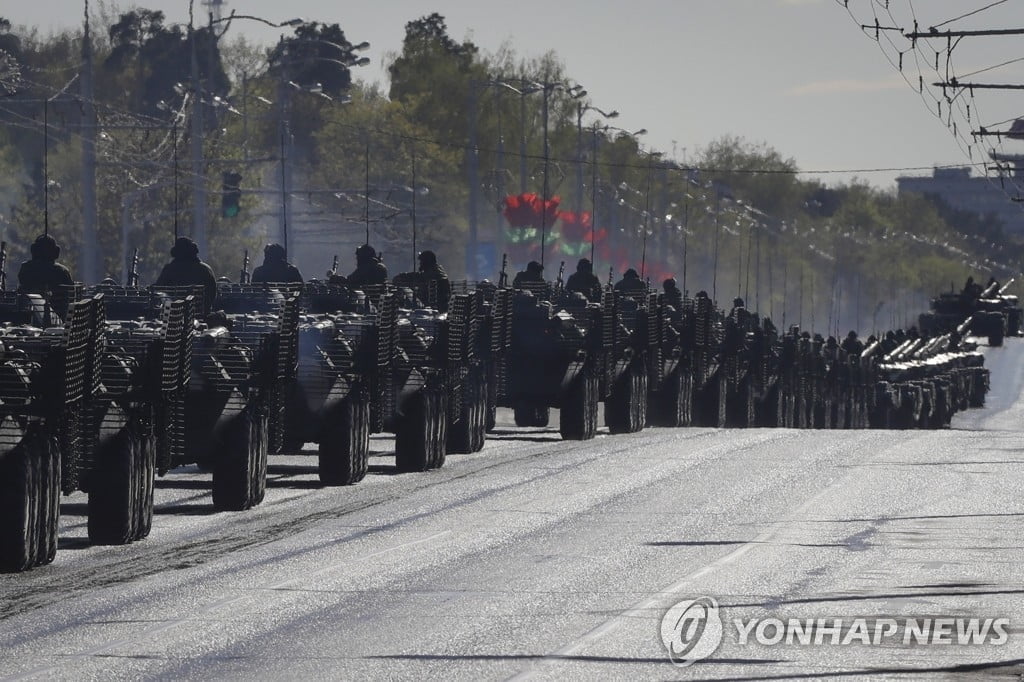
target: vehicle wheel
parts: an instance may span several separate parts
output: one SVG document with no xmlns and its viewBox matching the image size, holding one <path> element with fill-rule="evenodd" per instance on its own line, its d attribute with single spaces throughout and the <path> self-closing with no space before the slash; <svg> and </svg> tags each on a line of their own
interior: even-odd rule
<svg viewBox="0 0 1024 682">
<path fill-rule="evenodd" d="M 119 430 L 115 436 L 99 448 L 93 468 L 89 475 L 88 510 L 88 535 L 91 543 L 105 545 L 123 545 L 133 541 L 139 528 L 137 516 L 139 506 L 142 457 L 142 442 L 136 430 L 130 424 Z"/>
<path fill-rule="evenodd" d="M 261 487 L 265 492 L 267 445 L 267 418 L 251 406 L 236 415 L 224 429 L 220 450 L 213 464 L 213 484 L 212 493 L 214 507 L 220 511 L 239 511 L 247 509 L 262 500 Z"/>
<path fill-rule="evenodd" d="M 636 402 L 635 406 L 636 412 L 633 425 L 633 432 L 638 432 L 644 429 L 648 423 L 649 419 L 649 396 L 648 392 L 649 380 L 646 368 L 641 365 L 635 375 L 635 383 L 634 394 L 636 398 Z"/>
<path fill-rule="evenodd" d="M 728 388 L 727 379 L 723 374 L 718 377 L 717 406 L 717 417 L 715 426 L 718 428 L 725 428 L 727 424 L 727 406 Z"/>
<path fill-rule="evenodd" d="M 768 404 L 765 411 L 768 422 L 766 426 L 781 428 L 785 426 L 785 417 L 784 410 L 785 400 L 782 388 L 781 383 L 776 383 L 771 392 Z"/>
<path fill-rule="evenodd" d="M 478 372 L 473 372 L 468 376 L 463 389 L 463 404 L 459 415 L 459 419 L 447 432 L 447 451 L 458 454 L 467 454 L 479 451 L 483 446 L 483 440 L 484 436 L 481 432 L 485 429 L 486 391 L 486 385 L 483 375 Z"/>
<path fill-rule="evenodd" d="M 682 418 L 680 426 L 687 427 L 691 426 L 693 422 L 694 383 L 693 378 L 689 371 L 680 370 L 681 380 L 682 402 L 683 402 L 682 411 Z"/>
<path fill-rule="evenodd" d="M 488 419 L 490 411 L 489 400 L 488 396 L 489 390 L 486 378 L 486 375 L 481 375 L 477 386 L 478 394 L 476 404 L 477 408 L 474 421 L 475 425 L 474 430 L 474 452 L 478 452 L 482 450 L 486 443 L 486 436 L 488 429 Z"/>
<path fill-rule="evenodd" d="M 38 455 L 34 446 L 35 436 L 30 432 L 0 462 L 0 570 L 7 572 L 19 572 L 32 568 L 38 561 L 39 466 L 36 460 Z"/>
<path fill-rule="evenodd" d="M 589 440 L 596 436 L 598 401 L 598 379 L 595 373 L 585 369 L 571 384 L 562 402 L 560 413 L 560 433 L 563 440 Z"/>
<path fill-rule="evenodd" d="M 1001 313 L 991 311 L 988 315 L 989 334 L 988 335 L 988 345 L 991 347 L 1002 347 L 1005 335 L 1005 320 Z"/>
<path fill-rule="evenodd" d="M 271 445 L 270 440 L 268 415 L 261 413 L 257 417 L 255 437 L 258 446 L 255 455 L 254 477 L 252 485 L 252 506 L 256 506 L 264 500 L 266 493 L 267 471 Z"/>
<path fill-rule="evenodd" d="M 432 390 L 430 398 L 434 406 L 432 412 L 430 449 L 430 469 L 442 468 L 446 460 L 447 448 L 447 393 Z"/>
<path fill-rule="evenodd" d="M 37 565 L 50 564 L 55 558 L 57 550 L 61 486 L 60 455 L 58 441 L 41 435 L 37 441 L 42 459 L 40 482 L 41 499 L 37 556 Z"/>
<path fill-rule="evenodd" d="M 753 384 L 752 379 L 748 376 L 744 383 L 744 392 L 746 399 L 746 427 L 755 427 L 757 424 L 757 409 Z"/>
<path fill-rule="evenodd" d="M 733 427 L 746 428 L 755 426 L 755 405 L 752 385 L 749 375 L 739 383 L 733 396 L 733 403 L 730 410 L 731 417 L 728 421 L 728 425 Z"/>
<path fill-rule="evenodd" d="M 514 412 L 515 422 L 517 426 L 524 427 L 545 427 L 549 425 L 550 417 L 550 409 L 545 406 L 536 406 L 523 404 L 515 407 Z"/>
<path fill-rule="evenodd" d="M 145 539 L 150 533 L 152 528 L 154 499 L 154 481 L 156 473 L 156 467 L 157 445 L 155 433 L 150 428 L 141 441 L 141 454 L 139 471 L 140 479 L 139 487 L 140 493 L 138 500 L 136 539 Z"/>
<path fill-rule="evenodd" d="M 664 380 L 661 390 L 655 396 L 651 411 L 654 425 L 665 427 L 679 427 L 684 425 L 685 417 L 686 398 L 684 394 L 684 382 L 682 370 L 677 367 L 675 371 Z"/>
<path fill-rule="evenodd" d="M 422 390 L 410 399 L 404 415 L 398 425 L 395 438 L 396 456 L 396 468 L 402 473 L 427 471 L 431 463 L 431 417 L 430 413 L 433 409 L 433 403 L 428 397 L 426 390 Z"/>
<path fill-rule="evenodd" d="M 485 428 L 486 432 L 490 432 L 496 427 L 497 395 L 497 378 L 492 371 L 488 376 L 486 383 L 486 401 Z"/>
<path fill-rule="evenodd" d="M 319 445 L 318 455 L 319 467 L 319 479 L 325 486 L 337 486 L 350 485 L 360 481 L 365 477 L 368 465 L 369 445 L 369 403 L 366 399 L 358 400 L 351 396 L 337 404 L 326 418 L 327 423 Z"/>
<path fill-rule="evenodd" d="M 647 378 L 646 373 L 641 366 L 631 364 L 629 368 L 619 379 L 606 401 L 605 410 L 605 422 L 612 434 L 631 433 L 640 431 L 646 423 L 647 401 Z"/>
</svg>

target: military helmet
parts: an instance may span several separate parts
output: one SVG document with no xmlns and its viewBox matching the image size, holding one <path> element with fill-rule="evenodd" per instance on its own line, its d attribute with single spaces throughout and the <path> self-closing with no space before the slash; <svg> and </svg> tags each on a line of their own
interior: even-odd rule
<svg viewBox="0 0 1024 682">
<path fill-rule="evenodd" d="M 170 255 L 175 258 L 179 258 L 198 257 L 199 250 L 197 244 L 191 239 L 187 237 L 178 237 L 175 242 L 170 251 Z"/>
<path fill-rule="evenodd" d="M 30 247 L 31 257 L 54 261 L 59 257 L 61 250 L 55 239 L 48 234 L 43 234 L 38 236 Z"/>
<path fill-rule="evenodd" d="M 286 259 L 286 252 L 284 247 L 278 243 L 270 243 L 265 246 L 264 253 L 265 258 L 271 260 L 280 260 L 282 261 Z"/>
</svg>

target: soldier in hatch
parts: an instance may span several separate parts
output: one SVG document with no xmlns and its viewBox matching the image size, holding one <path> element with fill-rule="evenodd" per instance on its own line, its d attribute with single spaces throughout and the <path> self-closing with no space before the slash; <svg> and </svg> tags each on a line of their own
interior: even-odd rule
<svg viewBox="0 0 1024 682">
<path fill-rule="evenodd" d="M 569 292 L 578 292 L 584 295 L 590 302 L 599 302 L 602 288 L 599 279 L 593 273 L 592 263 L 589 259 L 583 258 L 578 261 L 576 272 L 569 276 L 565 288 Z"/>
<path fill-rule="evenodd" d="M 154 284 L 156 286 L 184 286 L 197 285 L 204 287 L 204 302 L 206 311 L 211 310 L 217 295 L 217 281 L 211 267 L 200 259 L 198 245 L 188 237 L 179 237 L 175 242 L 170 252 L 172 260 L 165 265 Z"/>
<path fill-rule="evenodd" d="M 45 234 L 39 236 L 30 247 L 31 259 L 23 263 L 19 270 L 18 276 L 19 284 L 18 290 L 23 293 L 33 293 L 48 296 L 57 291 L 60 286 L 75 284 L 69 271 L 65 266 L 57 262 L 61 249 L 53 237 Z"/>
<path fill-rule="evenodd" d="M 299 283 L 303 281 L 302 276 L 298 269 L 287 261 L 285 249 L 282 245 L 276 243 L 266 245 L 264 252 L 264 260 L 263 264 L 255 268 L 251 277 L 253 283 L 281 282 L 286 283 Z"/>
</svg>

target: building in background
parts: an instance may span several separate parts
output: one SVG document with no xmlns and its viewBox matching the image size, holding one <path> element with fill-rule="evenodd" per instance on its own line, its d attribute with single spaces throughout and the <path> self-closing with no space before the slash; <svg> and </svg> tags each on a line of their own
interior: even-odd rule
<svg viewBox="0 0 1024 682">
<path fill-rule="evenodd" d="M 1000 184 L 1000 178 L 972 176 L 971 167 L 934 168 L 932 176 L 903 176 L 896 179 L 900 195 L 906 192 L 937 196 L 954 209 L 973 213 L 982 218 L 991 213 L 1002 223 L 1005 234 L 1024 238 L 1024 205 L 1010 198 L 1018 195 L 1017 189 L 1007 178 L 1005 190 Z M 1014 160 L 1014 168 L 1024 168 L 1024 157 L 1016 164 L 1016 156 L 996 159 L 1003 162 Z M 1015 179 L 1019 182 L 1024 176 L 1015 172 Z"/>
</svg>

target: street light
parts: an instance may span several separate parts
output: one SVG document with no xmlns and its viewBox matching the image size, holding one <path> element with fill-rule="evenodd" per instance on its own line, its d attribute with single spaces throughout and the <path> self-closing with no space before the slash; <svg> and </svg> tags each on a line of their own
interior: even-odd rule
<svg viewBox="0 0 1024 682">
<path fill-rule="evenodd" d="M 200 77 L 195 25 L 193 20 L 194 0 L 189 0 L 189 13 L 188 36 L 190 46 L 190 77 L 192 90 L 194 94 L 192 105 L 191 154 L 193 184 L 193 236 L 201 252 L 205 254 L 208 246 L 207 241 L 206 192 L 204 183 L 203 136 L 204 129 Z M 212 11 L 208 16 L 208 26 L 211 41 L 210 58 L 210 75 L 212 76 L 213 47 L 227 30 L 227 26 L 219 35 L 213 30 L 216 23 L 225 23 L 229 26 L 231 21 L 235 19 L 256 21 L 276 28 L 299 25 L 305 22 L 301 19 L 292 19 L 281 22 L 276 22 L 253 15 L 239 15 L 233 11 L 228 17 L 214 19 Z"/>
<path fill-rule="evenodd" d="M 648 157 L 646 190 L 645 193 L 644 230 L 642 244 L 641 279 L 645 278 L 646 256 L 646 250 L 648 234 L 650 230 L 651 196 L 651 191 L 654 159 L 662 156 L 662 152 L 658 151 L 649 151 L 639 150 Z"/>
<path fill-rule="evenodd" d="M 287 254 L 289 250 L 289 224 L 293 222 L 290 217 L 291 209 L 288 199 L 290 191 L 292 173 L 291 164 L 291 149 L 292 137 L 290 129 L 291 91 L 295 89 L 306 91 L 325 99 L 343 104 L 351 102 L 351 98 L 347 94 L 341 98 L 335 98 L 324 92 L 322 84 L 316 83 L 311 86 L 305 86 L 287 78 L 287 67 L 297 62 L 282 60 L 279 64 L 280 68 L 279 103 L 280 170 L 281 188 L 281 206 L 280 239 Z M 324 61 L 337 64 L 346 68 L 367 65 L 370 60 L 365 57 L 354 60 L 350 63 L 325 57 L 315 56 L 308 61 Z M 348 53 L 344 47 L 329 41 L 317 39 L 300 39 L 304 43 L 320 43 L 337 48 Z M 282 35 L 279 45 L 280 53 L 286 57 L 287 51 Z M 369 42 L 364 42 L 351 48 L 362 50 L 369 47 Z"/>
<path fill-rule="evenodd" d="M 527 181 L 527 153 L 526 130 L 526 96 L 542 91 L 542 87 L 523 78 L 513 78 L 505 79 L 499 78 L 486 81 L 486 85 L 504 88 L 520 96 L 520 192 L 525 194 Z M 510 84 L 509 79 L 520 82 L 520 87 L 516 87 Z"/>
<path fill-rule="evenodd" d="M 582 122 L 583 114 L 587 111 L 592 111 L 607 119 L 613 119 L 619 117 L 619 113 L 616 109 L 610 112 L 606 112 L 597 107 L 589 105 L 585 105 L 580 101 L 577 106 L 577 148 L 576 153 L 577 168 L 576 209 L 578 213 L 582 210 L 583 198 L 583 159 Z M 596 158 L 591 160 L 596 164 Z"/>
<path fill-rule="evenodd" d="M 498 92 L 508 90 L 520 96 L 521 112 L 520 161 L 521 183 L 521 192 L 526 192 L 526 150 L 525 97 L 541 90 L 530 85 L 518 88 L 500 78 L 488 78 L 487 80 L 471 81 L 470 86 L 468 114 L 469 120 L 469 144 L 466 151 L 469 186 L 469 231 L 466 258 L 467 276 L 475 279 L 479 277 L 477 257 L 478 245 L 479 169 L 478 128 L 478 109 L 480 93 L 487 87 L 495 87 Z M 498 106 L 499 126 L 498 155 L 499 159 L 499 178 L 504 169 L 504 142 L 500 129 L 500 102 Z M 500 245 L 503 241 L 501 217 L 499 212 L 497 232 L 496 237 Z M 504 194 L 501 187 L 498 195 Z"/>
<path fill-rule="evenodd" d="M 544 266 L 546 246 L 546 232 L 547 204 L 549 192 L 549 171 L 550 159 L 549 136 L 549 102 L 551 93 L 557 90 L 563 90 L 570 98 L 578 100 L 586 96 L 588 92 L 578 84 L 572 85 L 559 81 L 544 81 L 533 83 L 533 85 L 542 89 L 543 95 L 543 107 L 542 111 L 543 127 L 543 185 L 541 201 L 541 265 Z"/>
<path fill-rule="evenodd" d="M 597 221 L 598 206 L 597 197 L 597 171 L 598 145 L 601 133 L 606 133 L 610 131 L 615 131 L 635 139 L 649 132 L 644 128 L 633 131 L 606 124 L 602 126 L 595 122 L 592 131 L 592 153 L 593 157 L 591 191 L 592 209 L 591 224 L 591 263 L 595 263 L 595 233 Z"/>
</svg>

